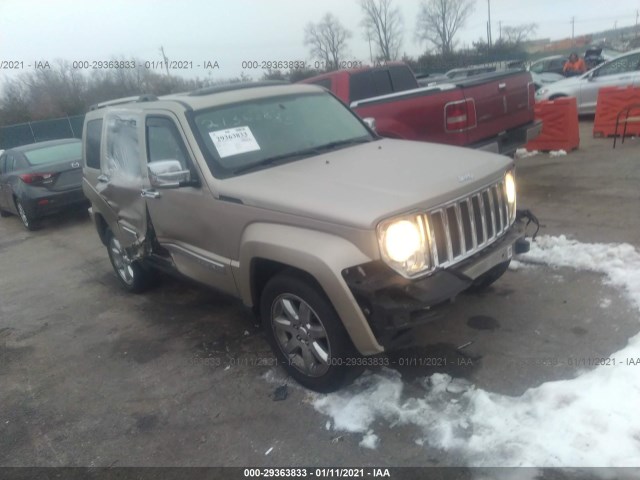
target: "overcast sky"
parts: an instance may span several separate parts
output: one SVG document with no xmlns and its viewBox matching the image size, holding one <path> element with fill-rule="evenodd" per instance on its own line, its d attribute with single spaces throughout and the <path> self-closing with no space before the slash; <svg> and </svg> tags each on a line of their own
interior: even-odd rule
<svg viewBox="0 0 640 480">
<path fill-rule="evenodd" d="M 360 27 L 361 13 L 358 0 L 103 0 L 0 0 L 0 60 L 22 60 L 26 67 L 36 61 L 52 61 L 59 58 L 71 61 L 91 61 L 123 56 L 153 61 L 161 60 L 159 49 L 163 45 L 169 60 L 188 60 L 200 65 L 205 61 L 218 61 L 220 69 L 209 73 L 216 79 L 238 76 L 242 71 L 242 60 L 310 60 L 307 48 L 303 45 L 304 27 L 308 22 L 317 22 L 325 12 L 333 12 L 353 35 L 349 43 L 349 51 L 353 57 L 365 61 L 369 59 L 369 47 Z M 640 0 L 617 0 L 609 2 L 602 0 L 490 0 L 494 40 L 498 37 L 498 22 L 508 26 L 536 21 L 539 26 L 536 36 L 557 39 L 571 37 L 571 17 L 575 15 L 575 35 L 635 24 Z M 404 21 L 403 51 L 414 57 L 425 50 L 414 39 L 415 21 L 421 0 L 394 0 L 401 10 Z M 458 36 L 460 44 L 469 44 L 480 37 L 486 38 L 487 0 L 475 0 L 474 13 Z M 207 73 L 199 67 L 182 74 L 205 77 Z M 9 72 L 0 70 L 0 75 L 6 77 Z M 257 79 L 261 72 L 252 75 Z"/>
</svg>

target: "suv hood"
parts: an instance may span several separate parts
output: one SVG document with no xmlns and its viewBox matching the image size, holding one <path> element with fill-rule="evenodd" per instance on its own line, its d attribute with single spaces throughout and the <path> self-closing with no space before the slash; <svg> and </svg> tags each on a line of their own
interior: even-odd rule
<svg viewBox="0 0 640 480">
<path fill-rule="evenodd" d="M 365 229 L 374 228 L 381 219 L 416 209 L 427 209 L 465 195 L 501 178 L 512 161 L 507 157 L 465 148 L 411 141 L 383 139 L 350 147 L 227 179 L 216 185 L 220 195 L 237 199 L 248 205 Z"/>
</svg>

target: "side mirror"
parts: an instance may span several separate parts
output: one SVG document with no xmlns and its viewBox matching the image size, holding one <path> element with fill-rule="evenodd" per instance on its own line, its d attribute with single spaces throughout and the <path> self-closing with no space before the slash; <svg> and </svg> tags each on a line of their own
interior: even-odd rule
<svg viewBox="0 0 640 480">
<path fill-rule="evenodd" d="M 375 118 L 371 117 L 367 117 L 363 119 L 364 123 L 372 130 L 375 132 L 376 132 L 376 123 Z"/>
<path fill-rule="evenodd" d="M 162 160 L 160 161 L 152 162 L 148 164 L 148 173 L 151 186 L 155 188 L 177 188 L 191 181 L 191 172 L 188 170 L 183 170 L 182 164 L 177 160 Z"/>
</svg>

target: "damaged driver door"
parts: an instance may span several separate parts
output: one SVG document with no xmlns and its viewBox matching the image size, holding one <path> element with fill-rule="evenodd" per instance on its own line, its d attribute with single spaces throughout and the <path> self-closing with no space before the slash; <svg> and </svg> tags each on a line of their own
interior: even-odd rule
<svg viewBox="0 0 640 480">
<path fill-rule="evenodd" d="M 130 247 L 142 244 L 145 238 L 147 227 L 147 219 L 145 201 L 141 194 L 143 187 L 143 179 L 144 145 L 140 143 L 144 133 L 144 124 L 142 112 L 128 111 L 114 111 L 105 115 L 105 133 L 104 150 L 101 160 L 101 169 L 96 188 L 107 202 L 117 220 L 117 227 L 113 233 L 124 247 Z"/>
</svg>

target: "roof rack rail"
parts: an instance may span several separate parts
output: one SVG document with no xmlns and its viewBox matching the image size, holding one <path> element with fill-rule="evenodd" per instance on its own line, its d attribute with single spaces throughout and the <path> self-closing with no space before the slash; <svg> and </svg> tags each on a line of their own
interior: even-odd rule
<svg viewBox="0 0 640 480">
<path fill-rule="evenodd" d="M 273 86 L 290 85 L 290 82 L 277 80 L 269 80 L 271 81 L 247 82 L 241 82 L 202 88 L 188 93 L 188 96 L 201 96 L 218 93 L 250 88 Z"/>
<path fill-rule="evenodd" d="M 127 97 L 107 101 L 98 103 L 90 106 L 89 110 L 91 111 L 110 106 L 120 105 L 129 103 L 144 102 L 154 101 L 158 100 L 158 96 L 151 94 L 143 94 L 143 95 Z"/>
</svg>

